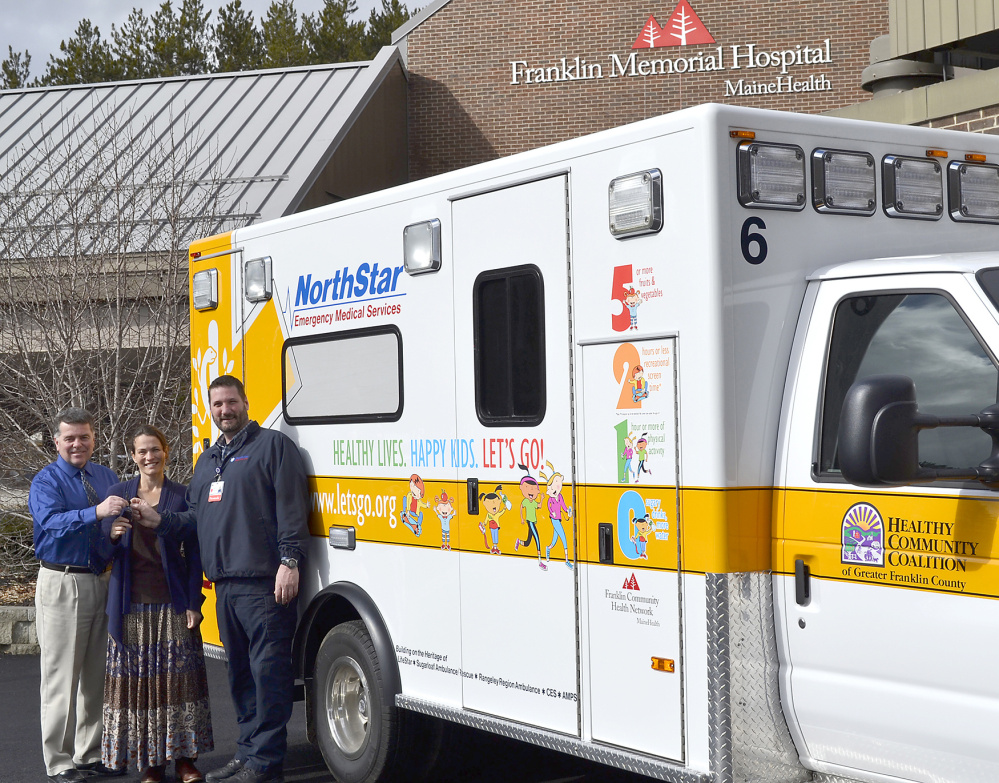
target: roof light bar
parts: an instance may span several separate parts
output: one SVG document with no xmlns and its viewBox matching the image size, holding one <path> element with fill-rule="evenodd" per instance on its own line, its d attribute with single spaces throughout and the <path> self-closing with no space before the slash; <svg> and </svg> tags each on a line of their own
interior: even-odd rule
<svg viewBox="0 0 999 783">
<path fill-rule="evenodd" d="M 943 213 L 943 196 L 941 172 L 941 166 L 938 160 L 886 155 L 882 162 L 883 194 L 883 207 L 886 214 L 891 217 L 933 220 L 939 219 Z"/>
<path fill-rule="evenodd" d="M 949 214 L 954 221 L 964 222 L 999 223 L 999 165 L 964 163 L 954 161 L 948 167 Z"/>
<path fill-rule="evenodd" d="M 743 206 L 770 209 L 799 210 L 804 208 L 806 201 L 805 156 L 800 146 L 754 142 L 741 142 L 737 149 L 738 200 Z"/>
<path fill-rule="evenodd" d="M 837 150 L 817 149 L 812 152 L 812 197 L 814 209 L 821 212 L 870 216 L 874 214 L 876 207 L 875 159 L 869 153 Z"/>
<path fill-rule="evenodd" d="M 608 212 L 610 233 L 617 239 L 659 232 L 663 225 L 663 199 L 661 170 L 653 169 L 615 178 L 610 182 L 608 190 Z"/>
</svg>

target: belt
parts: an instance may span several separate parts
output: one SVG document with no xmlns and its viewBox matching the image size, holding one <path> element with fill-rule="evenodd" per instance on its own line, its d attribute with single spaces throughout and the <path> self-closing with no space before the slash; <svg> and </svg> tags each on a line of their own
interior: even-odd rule
<svg viewBox="0 0 999 783">
<path fill-rule="evenodd" d="M 65 573 L 82 574 L 92 573 L 91 569 L 85 566 L 63 565 L 52 563 L 45 561 L 39 561 L 42 567 L 48 569 Z"/>
</svg>

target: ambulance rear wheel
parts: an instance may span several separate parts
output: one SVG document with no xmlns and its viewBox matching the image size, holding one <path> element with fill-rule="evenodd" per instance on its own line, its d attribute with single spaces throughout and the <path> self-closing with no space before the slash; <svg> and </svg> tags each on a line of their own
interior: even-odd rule
<svg viewBox="0 0 999 783">
<path fill-rule="evenodd" d="M 392 703 L 394 695 L 385 692 L 381 666 L 370 637 L 362 621 L 351 621 L 336 626 L 327 635 L 321 645 L 316 659 L 314 683 L 315 691 L 315 725 L 318 744 L 329 769 L 339 783 L 375 783 L 386 778 L 400 759 L 400 728 L 399 711 Z"/>
</svg>

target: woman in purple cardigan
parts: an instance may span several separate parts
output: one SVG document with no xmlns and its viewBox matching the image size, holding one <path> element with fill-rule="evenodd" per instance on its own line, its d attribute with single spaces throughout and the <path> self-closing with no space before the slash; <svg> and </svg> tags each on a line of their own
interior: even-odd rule
<svg viewBox="0 0 999 783">
<path fill-rule="evenodd" d="M 105 534 L 115 546 L 108 596 L 109 635 L 105 689 L 102 759 L 107 768 L 124 771 L 130 761 L 143 771 L 142 783 L 160 783 L 168 760 L 174 760 L 179 783 L 195 783 L 204 779 L 193 763 L 199 753 L 214 750 L 207 681 L 200 631 L 203 575 L 196 533 L 178 541 L 160 537 L 143 526 L 132 526 L 124 516 L 104 523 Z M 161 510 L 184 511 L 186 487 L 164 478 L 169 449 L 164 434 L 152 425 L 141 425 L 132 437 L 131 454 L 140 475 L 109 488 L 108 493 L 127 498 L 139 497 Z"/>
</svg>

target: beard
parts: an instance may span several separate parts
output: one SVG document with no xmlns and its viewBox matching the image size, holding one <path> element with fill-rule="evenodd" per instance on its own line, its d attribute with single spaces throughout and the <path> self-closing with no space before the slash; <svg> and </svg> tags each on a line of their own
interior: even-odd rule
<svg viewBox="0 0 999 783">
<path fill-rule="evenodd" d="M 239 432 L 249 421 L 247 413 L 237 416 L 221 417 L 215 421 L 216 425 L 221 432 L 227 434 L 233 434 Z"/>
</svg>

